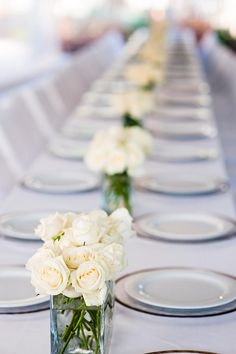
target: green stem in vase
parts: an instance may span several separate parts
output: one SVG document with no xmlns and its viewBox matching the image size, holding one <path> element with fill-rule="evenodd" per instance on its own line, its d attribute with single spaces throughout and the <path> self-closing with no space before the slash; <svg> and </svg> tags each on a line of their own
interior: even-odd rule
<svg viewBox="0 0 236 354">
<path fill-rule="evenodd" d="M 70 329 L 70 331 L 66 341 L 61 351 L 60 350 L 60 354 L 63 354 L 65 351 L 70 341 L 74 335 L 77 329 L 79 328 L 80 324 L 82 321 L 85 314 L 85 309 L 82 309 L 79 318 L 77 322 L 76 318 L 77 320 L 77 313 L 74 314 L 72 319 L 72 323 L 73 325 L 75 322 L 75 324 L 74 328 L 72 324 L 72 326 Z M 68 328 L 67 329 L 68 331 Z"/>
<path fill-rule="evenodd" d="M 130 176 L 129 176 L 127 171 L 124 172 L 119 174 L 109 175 L 105 175 L 104 178 L 104 190 L 105 204 L 106 202 L 105 209 L 109 212 L 111 212 L 115 210 L 120 207 L 126 207 L 131 214 L 131 202 L 130 198 L 131 190 L 131 181 Z"/>
<path fill-rule="evenodd" d="M 126 112 L 123 116 L 123 126 L 126 127 L 133 127 L 135 126 L 142 127 L 142 124 L 139 118 L 135 117 L 128 112 Z"/>
</svg>

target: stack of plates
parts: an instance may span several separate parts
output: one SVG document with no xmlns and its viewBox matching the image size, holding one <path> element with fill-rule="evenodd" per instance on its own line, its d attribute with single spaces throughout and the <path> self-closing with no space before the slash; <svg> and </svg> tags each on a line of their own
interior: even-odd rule
<svg viewBox="0 0 236 354">
<path fill-rule="evenodd" d="M 135 185 L 137 188 L 151 192 L 159 193 L 178 196 L 189 196 L 202 195 L 219 192 L 223 192 L 227 190 L 228 186 L 227 181 L 216 179 L 212 177 L 191 175 L 175 176 L 165 175 L 147 175 L 135 178 Z"/>
<path fill-rule="evenodd" d="M 30 282 L 30 274 L 24 267 L 16 266 L 10 267 L 1 267 L 0 272 L 0 313 L 20 313 L 33 312 L 41 310 L 49 309 L 49 296 L 44 296 L 42 295 L 36 296 L 35 292 Z"/>
<path fill-rule="evenodd" d="M 55 171 L 46 173 L 40 173 L 33 175 L 29 175 L 25 178 L 23 182 L 23 186 L 27 188 L 38 192 L 45 193 L 64 194 L 73 193 L 86 192 L 94 190 L 98 188 L 100 183 L 97 177 L 89 173 L 76 173 L 61 171 Z"/>
<path fill-rule="evenodd" d="M 145 270 L 129 274 L 121 278 L 117 281 L 116 292 L 117 301 L 126 306 L 139 311 L 152 314 L 174 317 L 200 317 L 218 315 L 236 310 L 236 279 L 231 276 L 209 270 L 190 268 L 157 268 L 155 269 Z"/>
<path fill-rule="evenodd" d="M 162 214 L 154 213 L 145 215 L 136 219 L 135 222 L 135 227 L 138 234 L 143 237 L 155 240 L 161 240 L 169 242 L 180 242 L 184 243 L 188 242 L 195 243 L 200 242 L 215 241 L 231 237 L 236 236 L 236 224 L 235 220 L 219 215 L 207 213 L 191 213 L 188 212 L 184 213 L 168 213 Z"/>
</svg>

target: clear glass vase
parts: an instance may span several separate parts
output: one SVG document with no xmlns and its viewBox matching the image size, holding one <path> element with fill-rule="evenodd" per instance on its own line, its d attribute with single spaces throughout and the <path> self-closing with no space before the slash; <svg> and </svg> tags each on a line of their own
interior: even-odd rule
<svg viewBox="0 0 236 354">
<path fill-rule="evenodd" d="M 131 179 L 127 172 L 123 172 L 125 173 L 110 175 L 104 175 L 102 180 L 102 184 L 103 206 L 102 204 L 103 209 L 110 213 L 114 211 L 118 208 L 124 207 L 127 208 L 130 213 L 132 212 L 131 195 Z"/>
<path fill-rule="evenodd" d="M 107 284 L 107 294 L 104 303 L 100 306 L 86 306 L 83 297 L 75 298 L 69 298 L 61 294 L 56 296 L 51 297 L 50 321 L 51 323 L 51 354 L 108 354 L 109 350 L 112 331 L 112 323 L 114 303 L 113 281 L 109 281 Z"/>
</svg>

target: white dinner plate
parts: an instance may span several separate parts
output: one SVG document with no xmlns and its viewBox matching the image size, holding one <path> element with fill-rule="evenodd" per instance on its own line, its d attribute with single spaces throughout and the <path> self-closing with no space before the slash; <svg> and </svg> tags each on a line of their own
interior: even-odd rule
<svg viewBox="0 0 236 354">
<path fill-rule="evenodd" d="M 0 215 L 0 235 L 16 239 L 28 241 L 41 241 L 38 236 L 35 235 L 34 231 L 40 221 L 40 219 L 45 217 L 52 213 L 52 211 L 38 211 L 34 212 L 16 212 L 4 214 Z"/>
<path fill-rule="evenodd" d="M 193 310 L 208 309 L 225 305 L 236 300 L 236 280 L 228 276 L 215 272 L 207 270 L 202 270 L 187 268 L 167 268 L 165 269 L 159 269 L 141 272 L 128 277 L 125 282 L 125 290 L 130 297 L 137 301 L 145 304 L 145 305 L 178 310 Z"/>
<path fill-rule="evenodd" d="M 90 105 L 97 106 L 95 105 L 110 107 L 113 105 L 114 95 L 114 94 L 95 93 L 95 92 L 90 91 L 85 95 L 83 96 L 81 104 Z"/>
<path fill-rule="evenodd" d="M 216 137 L 217 133 L 216 129 L 212 125 L 205 123 L 198 123 L 192 122 L 187 124 L 182 122 L 169 122 L 171 123 L 165 122 L 165 123 L 152 120 L 147 120 L 146 125 L 145 123 L 146 128 L 156 135 L 165 137 L 171 139 L 178 139 L 182 140 L 191 139 L 195 139 L 212 138 Z"/>
<path fill-rule="evenodd" d="M 205 106 L 205 107 L 209 106 L 211 101 L 209 95 L 193 95 L 189 95 L 178 93 L 179 94 L 175 93 L 173 96 L 173 93 L 164 92 L 160 92 L 157 98 L 160 103 L 164 105 L 165 103 L 174 104 L 186 105 L 201 106 Z"/>
<path fill-rule="evenodd" d="M 225 191 L 227 188 L 227 182 L 222 180 L 217 179 L 212 177 L 191 175 L 172 176 L 168 175 L 146 175 L 144 176 L 136 177 L 135 184 L 139 188 L 153 192 L 168 194 L 173 195 L 181 195 L 185 196 L 190 195 L 198 195 L 212 193 L 221 191 Z"/>
<path fill-rule="evenodd" d="M 65 159 L 76 159 L 82 160 L 84 157 L 88 147 L 88 143 L 80 141 L 67 139 L 60 139 L 62 140 L 57 140 L 52 142 L 49 146 L 49 150 L 54 156 Z"/>
<path fill-rule="evenodd" d="M 76 173 L 60 171 L 52 171 L 54 172 L 49 172 L 34 174 L 26 176 L 22 184 L 27 188 L 43 193 L 50 193 L 61 194 L 70 193 L 83 192 L 92 190 L 97 189 L 99 185 L 99 181 L 97 177 L 88 173 Z"/>
<path fill-rule="evenodd" d="M 153 239 L 161 239 L 166 241 L 181 242 L 202 242 L 221 239 L 232 236 L 236 234 L 236 224 L 234 220 L 218 215 L 206 213 L 168 213 L 162 214 L 154 213 L 152 214 L 145 215 L 135 220 L 135 226 L 138 234 L 144 237 L 149 237 Z"/>
<path fill-rule="evenodd" d="M 16 266 L 8 267 L 1 267 L 0 272 L 0 313 L 14 313 L 29 312 L 36 311 L 44 309 L 49 308 L 49 296 L 40 295 L 36 296 L 35 291 L 30 282 L 30 272 L 25 269 L 25 267 Z"/>
<path fill-rule="evenodd" d="M 164 116 L 169 118 L 182 119 L 190 119 L 209 120 L 211 117 L 211 111 L 207 108 L 202 108 L 204 107 L 199 108 L 183 107 L 176 107 L 174 108 L 169 106 L 161 105 L 159 106 L 158 106 L 156 111 L 157 115 L 157 119 L 159 115 L 160 116 Z"/>
<path fill-rule="evenodd" d="M 208 84 L 204 82 L 200 82 L 195 84 L 190 84 L 192 83 L 187 84 L 183 82 L 176 82 L 176 81 L 172 83 L 170 82 L 165 84 L 164 88 L 164 92 L 166 92 L 170 94 L 183 94 L 188 95 L 205 94 L 209 94 L 210 90 L 209 86 Z"/>
<path fill-rule="evenodd" d="M 208 160 L 216 159 L 217 158 L 219 154 L 217 150 L 213 148 L 201 148 L 197 146 L 172 146 L 160 147 L 156 146 L 150 154 L 150 158 L 157 159 L 162 161 L 177 162 L 190 162 Z"/>
<path fill-rule="evenodd" d="M 80 119 L 106 119 L 111 120 L 118 119 L 120 118 L 119 113 L 112 107 L 114 106 L 91 105 L 81 105 L 78 109 L 76 113 L 76 116 Z"/>
</svg>

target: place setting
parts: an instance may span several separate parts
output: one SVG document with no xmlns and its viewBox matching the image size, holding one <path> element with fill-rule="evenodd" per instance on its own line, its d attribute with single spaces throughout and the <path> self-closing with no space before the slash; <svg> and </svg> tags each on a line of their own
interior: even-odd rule
<svg viewBox="0 0 236 354">
<path fill-rule="evenodd" d="M 172 196 L 192 197 L 193 196 L 202 196 L 210 194 L 221 193 L 227 191 L 228 187 L 228 181 L 223 179 L 210 176 L 203 176 L 194 174 L 176 175 L 175 176 L 167 174 L 159 173 L 161 174 L 146 174 L 135 177 L 134 181 L 134 185 L 138 190 L 169 195 Z"/>
<path fill-rule="evenodd" d="M 207 108 L 200 107 L 196 108 L 192 107 L 184 107 L 178 106 L 174 108 L 173 106 L 163 105 L 157 105 L 154 111 L 157 115 L 157 119 L 160 117 L 167 119 L 179 121 L 183 120 L 190 121 L 190 122 L 195 120 L 201 122 L 207 122 L 212 120 L 212 116 L 211 111 Z"/>
<path fill-rule="evenodd" d="M 194 94 L 188 95 L 180 93 L 175 93 L 173 96 L 173 92 L 160 91 L 157 95 L 157 104 L 164 105 L 185 106 L 192 107 L 190 106 L 197 107 L 209 107 L 211 102 L 209 95 L 198 94 Z"/>
<path fill-rule="evenodd" d="M 36 312 L 49 309 L 50 305 L 49 296 L 45 295 L 37 295 L 33 287 L 30 282 L 30 273 L 26 270 L 25 266 L 11 265 L 13 266 L 1 266 L 0 271 L 0 281 L 1 285 L 0 300 L 0 314 L 20 314 L 25 313 Z"/>
<path fill-rule="evenodd" d="M 8 240 L 28 242 L 34 243 L 43 242 L 35 231 L 41 220 L 45 219 L 49 215 L 55 215 L 55 211 L 56 210 L 38 210 L 32 211 L 29 210 L 25 211 L 16 211 L 4 213 L 0 214 L 0 236 Z M 57 216 L 62 212 L 56 214 Z M 65 213 L 67 211 L 62 211 Z M 68 211 L 68 215 L 70 214 Z M 53 221 L 53 217 L 51 221 Z"/>
<path fill-rule="evenodd" d="M 183 144 L 156 144 L 150 154 L 148 159 L 152 159 L 165 162 L 180 163 L 198 162 L 216 160 L 219 156 L 219 152 L 217 148 L 209 147 L 201 147 L 197 145 L 187 144 L 189 145 Z"/>
<path fill-rule="evenodd" d="M 229 313 L 236 310 L 236 277 L 211 270 L 185 267 L 168 267 L 166 268 L 159 268 L 140 270 L 136 272 L 130 273 L 118 279 L 116 283 L 116 299 L 120 304 L 133 310 L 153 315 L 171 317 L 204 317 L 215 316 Z"/>
<path fill-rule="evenodd" d="M 62 138 L 54 140 L 50 143 L 48 149 L 51 154 L 56 157 L 64 159 L 75 160 L 83 160 L 83 159 L 88 147 L 88 142 L 83 140 L 79 140 L 71 138 Z"/>
<path fill-rule="evenodd" d="M 152 121 L 148 120 L 145 123 L 145 127 L 149 130 L 156 136 L 162 136 L 168 139 L 183 140 L 212 139 L 217 136 L 217 131 L 213 125 L 208 123 L 202 122 L 201 123 L 197 122 L 188 122 L 188 125 L 184 122 L 169 122 L 165 121 L 165 122 L 152 119 Z"/>
<path fill-rule="evenodd" d="M 151 213 L 135 218 L 135 229 L 139 237 L 152 240 L 179 243 L 200 243 L 224 240 L 229 239 L 236 236 L 236 222 L 234 219 L 218 214 L 204 212 L 171 212 L 169 213 Z"/>
<path fill-rule="evenodd" d="M 36 192 L 50 194 L 66 194 L 77 193 L 90 192 L 95 190 L 99 188 L 100 182 L 100 178 L 94 174 L 87 172 L 78 172 L 53 170 L 51 171 L 46 171 L 38 172 L 26 175 L 22 182 L 22 187 L 29 190 Z"/>
<path fill-rule="evenodd" d="M 92 117 L 81 119 L 76 116 L 75 112 L 70 118 L 67 123 L 63 126 L 60 132 L 61 135 L 61 139 L 74 140 L 84 140 L 86 141 L 92 139 L 92 138 L 97 131 L 106 128 L 108 125 L 113 126 L 117 126 L 120 122 L 121 118 L 119 115 L 119 121 L 117 118 L 115 122 L 114 123 L 113 119 L 109 120 L 100 119 L 100 117 L 96 114 Z"/>
</svg>

